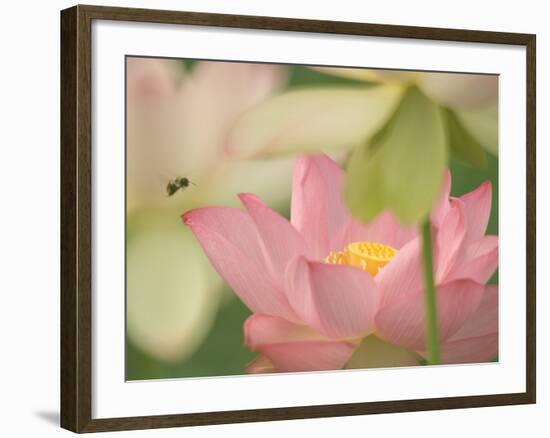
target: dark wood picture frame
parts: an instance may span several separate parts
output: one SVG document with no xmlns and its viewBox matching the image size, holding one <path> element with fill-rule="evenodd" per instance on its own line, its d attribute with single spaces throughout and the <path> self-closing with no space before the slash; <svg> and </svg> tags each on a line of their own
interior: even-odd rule
<svg viewBox="0 0 550 438">
<path fill-rule="evenodd" d="M 61 11 L 61 426 L 75 432 L 91 432 L 183 426 L 357 415 L 536 403 L 536 356 L 535 225 L 536 210 L 535 137 L 536 79 L 535 75 L 536 35 L 511 33 L 310 20 L 283 18 L 88 6 L 80 5 Z M 91 25 L 93 20 L 112 20 L 306 32 L 501 44 L 526 46 L 526 86 L 527 202 L 526 331 L 526 392 L 517 393 L 314 406 L 119 418 L 92 419 L 92 304 L 91 273 L 92 224 L 91 87 Z"/>
</svg>

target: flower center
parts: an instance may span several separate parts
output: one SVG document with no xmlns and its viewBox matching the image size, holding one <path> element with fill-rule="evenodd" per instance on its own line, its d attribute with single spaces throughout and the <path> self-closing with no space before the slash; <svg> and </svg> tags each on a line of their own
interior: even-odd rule
<svg viewBox="0 0 550 438">
<path fill-rule="evenodd" d="M 335 252 L 331 252 L 325 260 L 326 263 L 354 266 L 362 269 L 374 276 L 399 252 L 390 246 L 375 242 L 366 242 L 362 241 L 349 244 L 343 251 Z"/>
</svg>

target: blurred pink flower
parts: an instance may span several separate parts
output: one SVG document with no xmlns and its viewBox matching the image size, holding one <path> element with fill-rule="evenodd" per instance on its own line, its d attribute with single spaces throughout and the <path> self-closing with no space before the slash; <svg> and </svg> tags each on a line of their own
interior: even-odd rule
<svg viewBox="0 0 550 438">
<path fill-rule="evenodd" d="M 342 198 L 343 171 L 328 156 L 302 156 L 295 164 L 290 222 L 262 202 L 256 195 L 239 194 L 245 209 L 214 207 L 195 209 L 184 214 L 183 220 L 192 230 L 215 268 L 253 313 L 243 325 L 247 348 L 260 354 L 248 368 L 250 372 L 327 370 L 344 368 L 364 337 L 371 335 L 422 355 L 425 349 L 423 284 L 419 236 L 415 228 L 404 228 L 390 212 L 383 213 L 371 223 L 363 224 L 353 219 L 347 211 Z M 449 171 L 440 198 L 432 213 L 440 336 L 444 360 L 452 363 L 491 360 L 497 353 L 498 334 L 497 315 L 497 286 L 485 285 L 498 265 L 498 237 L 485 235 L 491 207 L 491 185 L 487 181 L 475 190 L 459 198 L 449 197 L 451 182 Z"/>
</svg>

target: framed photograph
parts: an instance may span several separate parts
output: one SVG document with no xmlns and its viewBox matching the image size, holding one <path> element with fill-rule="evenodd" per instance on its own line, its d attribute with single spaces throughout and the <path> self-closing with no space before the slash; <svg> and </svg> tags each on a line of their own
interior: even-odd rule
<svg viewBox="0 0 550 438">
<path fill-rule="evenodd" d="M 76 433 L 535 403 L 535 35 L 511 33 L 75 5 L 61 12 L 61 426 Z"/>
</svg>

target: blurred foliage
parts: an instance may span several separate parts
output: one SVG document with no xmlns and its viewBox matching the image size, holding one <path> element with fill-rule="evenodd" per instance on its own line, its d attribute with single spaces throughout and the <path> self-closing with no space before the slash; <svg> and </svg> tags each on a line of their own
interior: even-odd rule
<svg viewBox="0 0 550 438">
<path fill-rule="evenodd" d="M 475 167 L 483 168 L 487 168 L 487 155 L 481 145 L 465 128 L 455 113 L 447 108 L 443 108 L 442 113 L 446 124 L 447 140 L 453 157 L 465 163 L 470 164 Z"/>
<path fill-rule="evenodd" d="M 243 323 L 251 313 L 232 293 L 225 285 L 227 297 L 219 308 L 214 324 L 205 340 L 192 356 L 179 363 L 166 363 L 151 356 L 140 350 L 128 339 L 126 345 L 126 380 L 140 380 L 170 378 L 220 376 L 225 375 L 242 375 L 247 364 L 254 358 L 255 354 L 248 351 L 244 344 L 243 331 Z M 489 180 L 493 183 L 493 204 L 487 234 L 498 234 L 498 159 L 488 153 L 486 167 L 474 167 L 466 163 L 478 164 L 479 155 L 475 144 L 469 149 L 464 151 L 464 162 L 451 160 L 452 184 L 452 196 L 459 196 L 476 188 L 484 181 Z M 288 87 L 293 88 L 326 85 L 346 85 L 359 83 L 364 86 L 365 82 L 329 75 L 304 67 L 292 67 Z M 128 238 L 140 232 L 141 218 L 137 215 L 127 225 Z M 455 134 L 459 139 L 462 134 L 458 120 L 451 115 L 451 121 L 456 129 Z M 290 202 L 278 210 L 288 218 Z M 192 69 L 195 61 L 184 61 L 185 68 Z M 489 282 L 498 283 L 498 271 Z M 179 221 L 179 216 L 173 219 Z"/>
<path fill-rule="evenodd" d="M 294 68 L 293 66 L 291 76 L 288 85 L 289 88 L 308 87 L 343 85 L 358 85 L 362 87 L 369 84 L 367 82 L 344 77 L 341 76 L 331 75 L 306 67 L 299 66 Z"/>
</svg>

